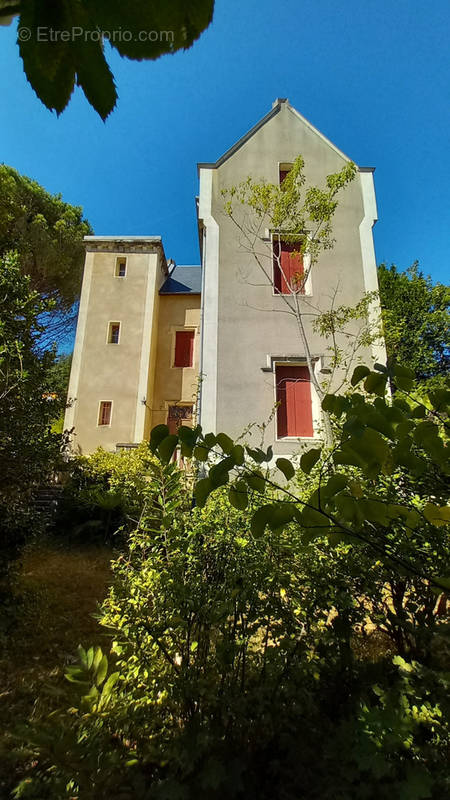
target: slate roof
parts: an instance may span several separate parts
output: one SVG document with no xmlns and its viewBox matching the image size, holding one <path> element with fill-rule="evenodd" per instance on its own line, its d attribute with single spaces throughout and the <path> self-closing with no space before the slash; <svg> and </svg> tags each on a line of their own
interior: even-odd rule
<svg viewBox="0 0 450 800">
<path fill-rule="evenodd" d="M 172 294 L 201 294 L 202 273 L 201 266 L 176 266 L 170 275 L 166 280 L 162 286 L 159 293 L 163 295 Z"/>
</svg>

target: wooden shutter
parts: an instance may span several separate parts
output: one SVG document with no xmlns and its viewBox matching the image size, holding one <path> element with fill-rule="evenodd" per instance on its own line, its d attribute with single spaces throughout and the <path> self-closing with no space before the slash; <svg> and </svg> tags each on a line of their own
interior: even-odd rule
<svg viewBox="0 0 450 800">
<path fill-rule="evenodd" d="M 290 169 L 280 169 L 279 172 L 279 180 L 280 186 L 290 171 Z"/>
<path fill-rule="evenodd" d="M 100 403 L 99 420 L 99 425 L 109 425 L 111 421 L 111 415 L 112 403 L 109 401 L 104 401 Z"/>
<path fill-rule="evenodd" d="M 277 411 L 277 426 L 278 438 L 290 436 L 299 437 L 313 437 L 313 430 L 310 377 L 308 367 L 299 365 L 276 366 L 276 398 L 279 405 Z"/>
<path fill-rule="evenodd" d="M 176 331 L 175 356 L 174 366 L 179 367 L 189 367 L 193 366 L 194 331 Z"/>
<path fill-rule="evenodd" d="M 291 293 L 291 287 L 294 291 L 299 288 L 301 294 L 304 294 L 303 277 L 303 258 L 302 254 L 298 252 L 300 247 L 300 242 L 290 242 L 274 240 L 274 255 L 273 259 L 274 263 L 274 285 L 276 292 L 286 294 Z"/>
</svg>

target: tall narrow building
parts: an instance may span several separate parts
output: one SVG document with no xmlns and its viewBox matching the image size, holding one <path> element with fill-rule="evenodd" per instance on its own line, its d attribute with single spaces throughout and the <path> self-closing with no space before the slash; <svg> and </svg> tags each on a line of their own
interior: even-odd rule
<svg viewBox="0 0 450 800">
<path fill-rule="evenodd" d="M 265 444 L 272 444 L 275 455 L 295 453 L 302 444 L 321 437 L 321 409 L 295 319 L 285 312 L 284 297 L 298 272 L 307 269 L 293 244 L 268 225 L 258 244 L 258 261 L 243 243 L 237 227 L 224 212 L 223 191 L 248 178 L 277 184 L 284 179 L 299 153 L 305 161 L 306 185 L 324 186 L 327 175 L 338 172 L 351 160 L 283 99 L 277 99 L 266 116 L 214 163 L 199 163 L 198 220 L 202 266 L 168 268 L 161 237 L 86 237 L 86 260 L 65 427 L 74 430 L 74 447 L 88 453 L 100 445 L 109 450 L 132 446 L 148 438 L 152 426 L 165 421 L 171 430 L 197 419 L 205 431 L 224 431 L 235 437 L 251 423 L 265 424 Z M 297 300 L 303 310 L 314 375 L 321 384 L 332 376 L 330 390 L 341 390 L 353 365 L 386 360 L 382 342 L 357 350 L 339 369 L 332 368 L 329 342 L 313 327 L 314 312 L 330 310 L 332 304 L 353 307 L 368 293 L 378 289 L 372 229 L 377 217 L 372 168 L 358 167 L 355 179 L 341 192 L 333 223 L 334 248 L 322 251 Z M 355 335 L 350 324 L 341 341 Z"/>
</svg>

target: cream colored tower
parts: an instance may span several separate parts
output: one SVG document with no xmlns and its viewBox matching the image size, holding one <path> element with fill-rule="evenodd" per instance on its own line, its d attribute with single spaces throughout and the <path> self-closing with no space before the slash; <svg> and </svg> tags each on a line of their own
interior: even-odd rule
<svg viewBox="0 0 450 800">
<path fill-rule="evenodd" d="M 87 453 L 102 445 L 106 450 L 115 450 L 118 444 L 138 443 L 148 436 L 150 431 L 156 355 L 159 302 L 159 290 L 166 279 L 168 272 L 161 237 L 110 237 L 86 236 L 86 259 L 72 367 L 68 395 L 70 403 L 65 415 L 65 429 L 74 429 L 73 450 Z"/>
</svg>

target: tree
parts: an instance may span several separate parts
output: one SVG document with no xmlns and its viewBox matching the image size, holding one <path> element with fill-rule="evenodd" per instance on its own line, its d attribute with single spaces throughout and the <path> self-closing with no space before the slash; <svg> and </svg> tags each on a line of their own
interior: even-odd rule
<svg viewBox="0 0 450 800">
<path fill-rule="evenodd" d="M 0 164 L 0 256 L 12 250 L 18 252 L 21 274 L 30 276 L 30 287 L 39 293 L 44 301 L 52 300 L 46 319 L 45 344 L 72 329 L 75 317 L 71 309 L 79 296 L 84 258 L 83 237 L 92 233 L 92 228 L 83 215 L 82 208 L 64 202 L 60 195 L 52 195 L 36 182 L 20 174 L 14 168 Z"/>
<path fill-rule="evenodd" d="M 312 383 L 319 398 L 323 400 L 334 378 L 337 368 L 344 367 L 339 389 L 345 384 L 349 371 L 355 363 L 355 356 L 360 347 L 367 347 L 378 335 L 369 318 L 370 304 L 374 298 L 367 293 L 355 307 L 336 306 L 337 289 L 328 310 L 315 307 L 304 294 L 311 274 L 318 269 L 320 256 L 323 251 L 332 248 L 334 244 L 332 222 L 338 204 L 337 195 L 355 178 L 356 166 L 350 161 L 338 173 L 327 175 L 325 188 L 313 186 L 305 187 L 304 158 L 299 154 L 280 185 L 256 181 L 251 177 L 236 186 L 223 190 L 226 213 L 239 231 L 239 246 L 251 255 L 258 266 L 264 282 L 283 299 L 285 307 L 284 312 L 293 318 Z M 328 380 L 320 382 L 315 372 L 309 339 L 311 329 L 317 331 L 329 341 L 331 374 Z M 331 424 L 324 410 L 324 432 L 328 445 L 332 442 Z M 287 243 L 290 250 L 289 269 L 283 259 L 281 243 Z M 267 239 L 266 229 L 272 230 L 272 240 Z M 298 270 L 293 272 L 294 267 L 297 262 Z M 351 324 L 359 320 L 357 327 Z"/>
<path fill-rule="evenodd" d="M 60 451 L 61 437 L 51 432 L 51 424 L 56 412 L 49 382 L 50 369 L 55 355 L 50 351 L 42 353 L 37 346 L 40 332 L 39 318 L 50 306 L 50 302 L 41 298 L 39 293 L 30 288 L 30 279 L 22 274 L 17 254 L 10 254 L 2 259 L 0 273 L 0 507 L 1 527 L 5 533 L 12 508 L 25 508 L 31 491 L 55 462 Z"/>
<path fill-rule="evenodd" d="M 413 371 L 420 384 L 441 383 L 450 370 L 450 288 L 440 283 L 433 284 L 431 277 L 423 275 L 416 262 L 404 272 L 400 272 L 394 264 L 389 267 L 384 263 L 379 266 L 378 272 L 381 306 L 387 352 L 391 362 L 407 364 Z"/>
<path fill-rule="evenodd" d="M 7 21 L 19 14 L 18 35 L 19 49 L 27 77 L 38 97 L 48 108 L 59 113 L 66 107 L 76 84 L 80 86 L 89 102 L 104 120 L 116 105 L 117 93 L 114 78 L 105 58 L 104 47 L 105 40 L 122 56 L 136 60 L 156 60 L 162 55 L 188 49 L 208 26 L 213 16 L 214 0 L 152 0 L 134 0 L 125 4 L 117 0 L 84 0 L 78 3 L 71 0 L 36 2 L 32 0 L 0 0 L 0 17 Z"/>
</svg>

